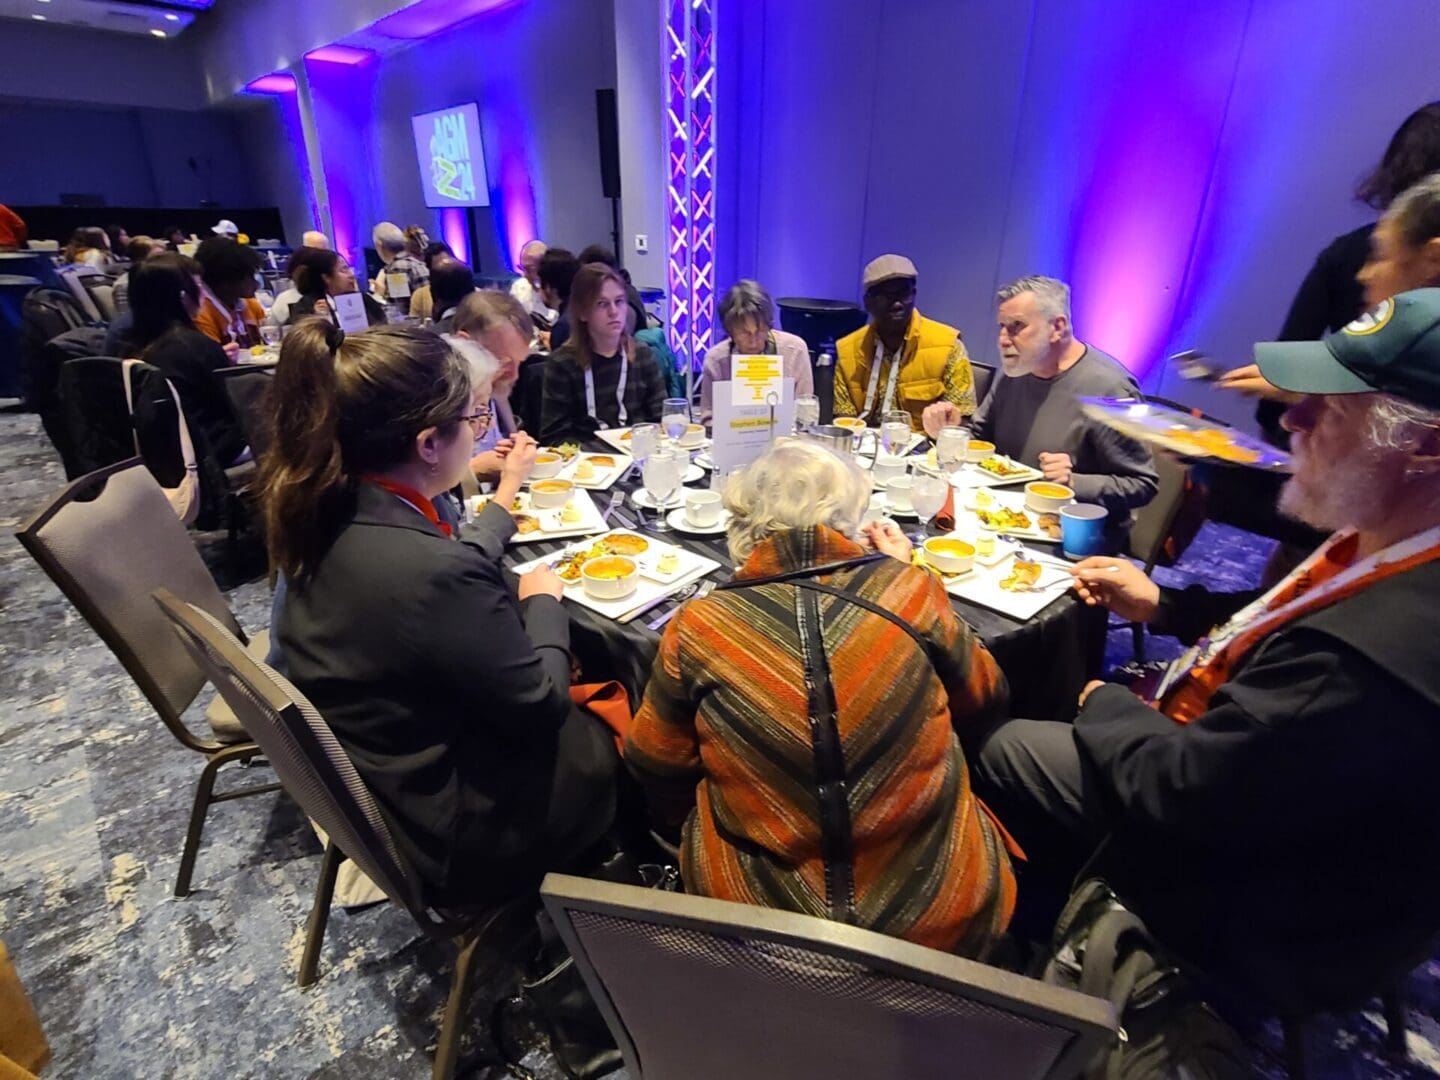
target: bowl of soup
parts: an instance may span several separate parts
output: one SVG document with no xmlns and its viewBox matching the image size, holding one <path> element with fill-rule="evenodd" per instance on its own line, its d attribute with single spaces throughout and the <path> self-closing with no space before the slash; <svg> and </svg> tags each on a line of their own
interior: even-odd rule
<svg viewBox="0 0 1440 1080">
<path fill-rule="evenodd" d="M 547 451 L 541 451 L 536 455 L 530 475 L 532 479 L 542 479 L 555 476 L 561 469 L 564 463 L 560 455 L 556 453 Z"/>
<path fill-rule="evenodd" d="M 689 448 L 698 447 L 705 439 L 705 429 L 703 425 L 693 423 L 688 425 L 685 431 L 680 437 L 678 442 L 681 447 Z"/>
<path fill-rule="evenodd" d="M 849 429 L 853 432 L 857 432 L 864 431 L 867 427 L 866 422 L 862 419 L 854 417 L 838 417 L 833 420 L 833 425 Z"/>
<path fill-rule="evenodd" d="M 600 600 L 615 600 L 629 595 L 637 588 L 639 577 L 639 567 L 636 561 L 630 557 L 618 555 L 605 555 L 585 561 L 581 568 L 582 585 L 587 595 Z"/>
<path fill-rule="evenodd" d="M 924 541 L 923 550 L 927 563 L 943 574 L 952 575 L 967 572 L 972 568 L 976 552 L 975 546 L 967 541 L 954 537 L 932 537 Z"/>
<path fill-rule="evenodd" d="M 1074 493 L 1072 489 L 1064 485 L 1046 481 L 1036 481 L 1025 485 L 1025 504 L 1027 508 L 1038 513 L 1058 513 L 1060 509 L 1074 501 Z"/>
<path fill-rule="evenodd" d="M 574 492 L 574 484 L 568 480 L 554 479 L 542 479 L 531 484 L 530 488 L 532 508 L 544 509 L 562 506 L 568 501 Z"/>
<path fill-rule="evenodd" d="M 993 442 L 981 440 L 971 440 L 967 443 L 964 453 L 964 461 L 971 463 L 977 463 L 995 454 L 996 447 Z"/>
</svg>

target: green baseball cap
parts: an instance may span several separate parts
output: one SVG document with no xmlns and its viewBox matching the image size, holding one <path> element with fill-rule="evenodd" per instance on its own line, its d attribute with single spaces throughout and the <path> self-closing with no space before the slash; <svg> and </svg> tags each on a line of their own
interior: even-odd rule
<svg viewBox="0 0 1440 1080">
<path fill-rule="evenodd" d="M 1254 346 L 1254 359 L 1265 379 L 1280 389 L 1301 393 L 1326 395 L 1382 392 L 1431 408 L 1440 408 L 1440 288 L 1423 288 L 1396 295 L 1321 341 L 1261 342 Z"/>
</svg>

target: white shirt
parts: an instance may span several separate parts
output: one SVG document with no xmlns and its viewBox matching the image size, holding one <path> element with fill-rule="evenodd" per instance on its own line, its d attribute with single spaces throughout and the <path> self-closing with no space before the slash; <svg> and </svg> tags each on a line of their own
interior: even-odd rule
<svg viewBox="0 0 1440 1080">
<path fill-rule="evenodd" d="M 533 286 L 525 277 L 521 276 L 512 283 L 509 292 L 526 310 L 528 314 L 538 315 L 553 324 L 558 317 L 558 313 L 547 306 L 539 289 Z"/>
<path fill-rule="evenodd" d="M 280 293 L 275 299 L 268 313 L 271 320 L 275 325 L 284 326 L 288 320 L 290 307 L 301 299 L 301 295 L 298 289 L 292 287 Z"/>
</svg>

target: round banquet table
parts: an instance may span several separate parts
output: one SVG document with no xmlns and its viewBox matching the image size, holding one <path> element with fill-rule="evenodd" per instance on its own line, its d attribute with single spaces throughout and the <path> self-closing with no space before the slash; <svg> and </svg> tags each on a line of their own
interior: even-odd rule
<svg viewBox="0 0 1440 1080">
<path fill-rule="evenodd" d="M 1103 609 L 1088 608 L 1068 591 L 1024 622 L 953 596 L 954 611 L 976 631 L 1008 678 L 1011 698 L 1010 715 L 1034 719 L 1073 720 L 1080 691 L 1088 680 L 1098 676 L 1103 663 L 1107 618 Z M 651 630 L 649 624 L 684 602 L 670 598 L 623 625 L 578 604 L 566 602 L 571 619 L 572 649 L 588 682 L 616 678 L 626 687 L 634 706 L 639 707 L 663 630 Z M 609 489 L 586 492 L 604 512 L 614 490 L 626 492 L 626 500 L 610 519 L 610 526 L 623 529 L 635 522 L 638 531 L 717 560 L 722 566 L 709 576 L 718 582 L 731 579 L 734 565 L 726 548 L 725 535 L 695 536 L 677 531 L 654 532 L 654 511 L 638 511 L 628 496 L 640 487 L 638 466 Z M 508 567 L 553 554 L 586 538 L 573 537 L 510 545 L 503 560 Z M 599 442 L 585 448 L 614 452 Z"/>
</svg>

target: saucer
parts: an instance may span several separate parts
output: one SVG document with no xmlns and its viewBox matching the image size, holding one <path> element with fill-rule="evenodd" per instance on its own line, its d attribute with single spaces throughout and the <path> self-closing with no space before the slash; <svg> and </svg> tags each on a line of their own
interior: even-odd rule
<svg viewBox="0 0 1440 1080">
<path fill-rule="evenodd" d="M 688 520 L 683 506 L 671 511 L 666 515 L 666 519 L 670 526 L 678 531 L 697 536 L 707 536 L 723 534 L 727 528 L 729 516 L 728 512 L 722 508 L 720 516 L 716 524 L 709 527 L 698 526 Z"/>
</svg>

